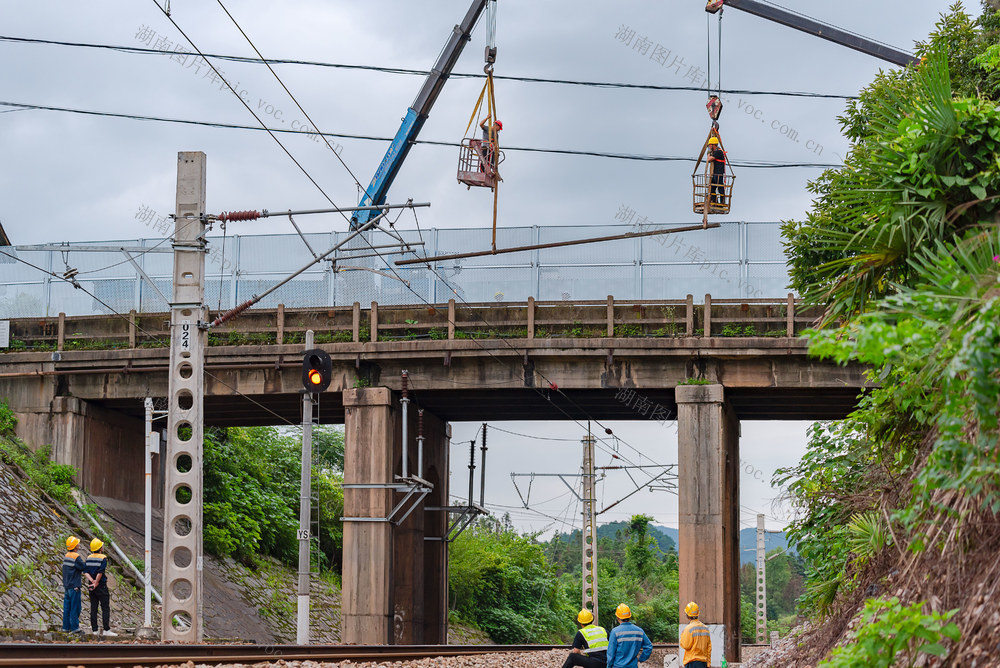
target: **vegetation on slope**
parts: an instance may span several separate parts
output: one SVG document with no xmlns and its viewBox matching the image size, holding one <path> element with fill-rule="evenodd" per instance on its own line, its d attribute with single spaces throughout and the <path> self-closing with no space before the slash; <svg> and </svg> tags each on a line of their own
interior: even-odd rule
<svg viewBox="0 0 1000 668">
<path fill-rule="evenodd" d="M 842 169 L 828 171 L 811 186 L 818 197 L 806 221 L 784 226 L 794 288 L 828 307 L 823 329 L 810 333 L 812 353 L 844 363 L 858 361 L 870 365 L 876 389 L 863 396 L 858 409 L 845 420 L 813 428 L 808 452 L 798 466 L 778 474 L 776 482 L 787 484 L 802 513 L 790 536 L 807 565 L 808 590 L 802 604 L 826 619 L 807 639 L 797 665 L 810 665 L 840 644 L 823 665 L 956 665 L 995 654 L 998 615 L 996 554 L 1000 553 L 1000 458 L 997 453 L 1000 380 L 1000 210 L 1000 16 L 987 4 L 980 20 L 971 19 L 956 4 L 919 51 L 925 60 L 918 66 L 880 75 L 849 108 L 841 124 L 854 145 Z"/>
</svg>

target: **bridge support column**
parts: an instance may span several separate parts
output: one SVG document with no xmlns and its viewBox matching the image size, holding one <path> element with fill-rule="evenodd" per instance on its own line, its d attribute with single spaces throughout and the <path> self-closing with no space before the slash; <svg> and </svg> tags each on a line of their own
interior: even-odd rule
<svg viewBox="0 0 1000 668">
<path fill-rule="evenodd" d="M 719 665 L 723 655 L 729 661 L 738 661 L 740 648 L 739 547 L 739 423 L 725 399 L 723 385 L 679 385 L 674 392 L 678 409 L 679 515 L 679 594 L 681 628 L 687 624 L 683 609 L 687 602 L 694 601 L 700 605 L 700 619 L 712 630 L 713 650 L 712 665 Z"/>
<path fill-rule="evenodd" d="M 424 413 L 424 479 L 434 484 L 434 491 L 398 525 L 384 520 L 404 495 L 391 489 L 355 487 L 349 485 L 388 485 L 402 472 L 402 420 L 398 401 L 388 388 L 357 388 L 343 391 L 345 414 L 345 464 L 342 641 L 351 644 L 440 644 L 446 642 L 447 616 L 447 542 L 425 538 L 443 538 L 447 528 L 447 512 L 424 510 L 428 506 L 447 506 L 449 426 L 432 414 Z M 408 466 L 410 473 L 417 473 L 417 412 L 411 403 L 409 431 Z"/>
</svg>

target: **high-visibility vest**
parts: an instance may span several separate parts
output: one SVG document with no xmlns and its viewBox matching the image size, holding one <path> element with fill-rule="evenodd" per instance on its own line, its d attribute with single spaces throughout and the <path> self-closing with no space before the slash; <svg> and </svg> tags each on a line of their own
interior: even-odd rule
<svg viewBox="0 0 1000 668">
<path fill-rule="evenodd" d="M 609 644 L 608 637 L 606 630 L 602 627 L 591 624 L 579 629 L 588 644 L 587 653 L 605 650 Z"/>
</svg>

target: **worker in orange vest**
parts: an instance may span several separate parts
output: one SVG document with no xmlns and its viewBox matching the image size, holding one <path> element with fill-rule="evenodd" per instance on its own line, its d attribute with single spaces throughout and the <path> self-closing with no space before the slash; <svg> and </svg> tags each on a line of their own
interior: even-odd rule
<svg viewBox="0 0 1000 668">
<path fill-rule="evenodd" d="M 684 652 L 683 665 L 687 668 L 708 668 L 711 655 L 711 643 L 710 632 L 707 626 L 698 620 L 699 606 L 693 601 L 685 605 L 685 614 L 691 621 L 683 630 L 680 637 L 680 645 Z"/>
</svg>

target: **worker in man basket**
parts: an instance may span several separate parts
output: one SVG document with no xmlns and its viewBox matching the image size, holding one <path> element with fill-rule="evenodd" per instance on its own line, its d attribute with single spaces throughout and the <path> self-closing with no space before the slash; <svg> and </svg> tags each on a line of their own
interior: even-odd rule
<svg viewBox="0 0 1000 668">
<path fill-rule="evenodd" d="M 685 614 L 691 621 L 683 630 L 680 637 L 680 645 L 684 652 L 683 665 L 688 668 L 708 668 L 711 655 L 711 643 L 710 632 L 707 626 L 698 620 L 699 606 L 693 601 L 685 605 Z"/>
<path fill-rule="evenodd" d="M 95 635 L 99 635 L 98 618 L 98 611 L 101 607 L 104 636 L 117 636 L 118 634 L 110 630 L 110 593 L 107 582 L 107 557 L 101 553 L 104 543 L 99 538 L 94 538 L 89 545 L 91 553 L 86 560 L 86 572 L 92 580 L 89 587 L 91 631 Z"/>
<path fill-rule="evenodd" d="M 638 662 L 645 662 L 649 657 L 652 651 L 652 644 L 642 628 L 631 622 L 632 615 L 629 607 L 623 603 L 616 608 L 615 615 L 619 623 L 610 633 L 607 654 L 607 668 L 637 668 Z"/>
<path fill-rule="evenodd" d="M 491 173 L 496 167 L 494 159 L 495 153 L 495 147 L 494 138 L 498 144 L 499 133 L 503 128 L 502 122 L 498 120 L 492 123 L 493 137 L 490 136 L 491 121 L 491 117 L 487 116 L 480 124 L 482 130 L 483 136 L 481 147 L 482 153 L 482 157 L 486 164 L 490 165 Z M 480 167 L 480 171 L 486 171 L 484 166 L 481 162 Z"/>
<path fill-rule="evenodd" d="M 709 147 L 708 163 L 712 164 L 711 189 L 711 204 L 725 204 L 725 195 L 724 180 L 726 165 L 726 156 L 724 151 L 719 147 L 719 137 L 713 136 L 708 139 Z"/>
<path fill-rule="evenodd" d="M 579 629 L 573 640 L 572 649 L 561 668 L 570 668 L 574 666 L 581 666 L 585 668 L 605 668 L 607 661 L 608 634 L 603 627 L 596 625 L 593 613 L 586 609 L 582 609 L 577 616 L 577 622 Z"/>
</svg>

